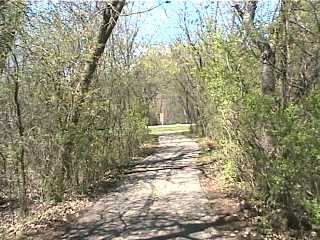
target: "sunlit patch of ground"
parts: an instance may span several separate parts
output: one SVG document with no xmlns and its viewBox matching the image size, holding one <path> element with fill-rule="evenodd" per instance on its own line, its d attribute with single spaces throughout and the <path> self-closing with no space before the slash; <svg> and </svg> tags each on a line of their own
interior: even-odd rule
<svg viewBox="0 0 320 240">
<path fill-rule="evenodd" d="M 150 134 L 154 134 L 169 133 L 174 133 L 189 132 L 191 124 L 173 124 L 171 125 L 165 125 L 149 126 L 148 129 L 150 130 Z"/>
</svg>

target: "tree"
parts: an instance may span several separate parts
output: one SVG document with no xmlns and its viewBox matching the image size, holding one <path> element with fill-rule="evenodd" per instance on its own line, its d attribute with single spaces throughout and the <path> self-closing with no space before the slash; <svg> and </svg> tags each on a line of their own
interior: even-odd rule
<svg viewBox="0 0 320 240">
<path fill-rule="evenodd" d="M 2 74 L 5 67 L 5 64 L 9 53 L 11 52 L 14 40 L 17 32 L 21 26 L 22 15 L 24 14 L 25 10 L 25 5 L 24 0 L 19 0 L 14 2 L 12 1 L 2 0 L 0 3 L 0 44 L 0 75 Z"/>
<path fill-rule="evenodd" d="M 88 60 L 85 64 L 84 70 L 80 78 L 79 86 L 80 84 L 80 97 L 74 111 L 71 121 L 74 127 L 78 126 L 79 117 L 80 113 L 79 104 L 81 105 L 87 96 L 90 87 L 91 87 L 93 79 L 93 75 L 97 67 L 98 62 L 102 55 L 105 49 L 106 44 L 111 35 L 112 31 L 115 26 L 121 12 L 125 4 L 125 0 L 113 0 L 111 3 L 107 2 L 102 12 L 102 20 L 98 34 L 96 42 L 93 47 L 93 51 L 88 54 L 90 55 Z M 74 140 L 72 136 L 69 136 L 70 139 L 67 140 L 64 148 L 64 152 L 62 158 L 62 168 L 61 179 L 71 180 L 71 155 L 73 150 Z M 64 189 L 64 187 L 61 188 Z"/>
</svg>

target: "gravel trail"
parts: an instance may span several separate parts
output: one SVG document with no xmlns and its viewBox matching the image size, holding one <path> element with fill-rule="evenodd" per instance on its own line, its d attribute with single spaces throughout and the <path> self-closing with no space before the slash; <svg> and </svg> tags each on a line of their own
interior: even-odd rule
<svg viewBox="0 0 320 240">
<path fill-rule="evenodd" d="M 220 218 L 213 216 L 206 197 L 200 185 L 199 176 L 201 172 L 197 165 L 196 159 L 199 153 L 199 146 L 194 140 L 183 135 L 166 133 L 159 136 L 159 151 L 145 159 L 130 172 L 122 185 L 98 201 L 91 207 L 85 210 L 77 220 L 76 224 L 61 235 L 61 239 L 70 240 L 74 239 L 93 240 L 132 240 L 136 240 L 197 239 L 223 239 L 215 228 L 223 224 Z"/>
</svg>

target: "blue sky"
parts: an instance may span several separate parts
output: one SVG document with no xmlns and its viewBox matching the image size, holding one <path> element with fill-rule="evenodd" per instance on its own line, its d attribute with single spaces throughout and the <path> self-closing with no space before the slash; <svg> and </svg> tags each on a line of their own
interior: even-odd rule
<svg viewBox="0 0 320 240">
<path fill-rule="evenodd" d="M 130 4 L 134 3 L 133 12 L 138 12 L 150 9 L 159 6 L 152 10 L 144 13 L 132 16 L 133 18 L 139 19 L 140 31 L 139 38 L 143 40 L 148 41 L 154 44 L 163 43 L 169 43 L 183 35 L 179 24 L 181 17 L 183 11 L 187 10 L 187 17 L 190 22 L 198 18 L 198 9 L 207 16 L 214 16 L 216 12 L 216 6 L 219 5 L 218 18 L 219 25 L 227 25 L 231 18 L 230 9 L 225 6 L 231 2 L 226 0 L 171 0 L 170 3 L 165 3 L 167 0 L 127 0 Z M 260 0 L 259 2 L 258 15 L 267 20 L 269 9 L 274 9 L 279 0 Z M 92 1 L 90 0 L 29 0 L 36 5 L 38 9 L 45 9 L 47 5 L 48 1 L 56 2 L 67 1 L 71 2 Z M 190 31 L 195 30 L 197 25 L 195 21 L 190 24 Z"/>
<path fill-rule="evenodd" d="M 172 0 L 171 3 L 164 3 L 166 1 L 160 0 L 153 0 L 145 1 L 141 0 L 139 1 L 135 1 L 136 7 L 138 10 L 148 9 L 163 3 L 160 7 L 157 8 L 149 12 L 142 14 L 143 23 L 141 27 L 141 34 L 150 38 L 152 38 L 152 42 L 156 43 L 159 42 L 170 42 L 172 41 L 181 35 L 181 28 L 179 25 L 179 20 L 183 11 L 187 9 L 188 14 L 188 18 L 191 22 L 191 20 L 197 18 L 197 10 L 203 7 L 207 1 L 203 0 L 191 0 L 187 1 L 179 0 Z M 191 28 L 196 26 L 192 24 Z"/>
<path fill-rule="evenodd" d="M 218 15 L 218 21 L 220 25 L 228 25 L 228 21 L 230 21 L 230 9 L 226 7 L 230 1 L 204 0 L 173 0 L 169 3 L 165 3 L 165 0 L 135 0 L 135 9 L 138 11 L 149 9 L 162 3 L 161 6 L 149 12 L 142 14 L 143 23 L 141 26 L 141 36 L 151 39 L 152 44 L 153 43 L 171 42 L 181 35 L 182 31 L 179 25 L 179 16 L 186 7 L 189 21 L 198 18 L 197 10 L 200 9 L 208 16 L 214 16 L 216 11 L 217 1 L 219 6 Z M 265 20 L 270 19 L 270 11 L 276 7 L 278 0 L 259 0 L 258 16 Z M 191 27 L 195 28 L 197 24 L 193 23 Z"/>
</svg>

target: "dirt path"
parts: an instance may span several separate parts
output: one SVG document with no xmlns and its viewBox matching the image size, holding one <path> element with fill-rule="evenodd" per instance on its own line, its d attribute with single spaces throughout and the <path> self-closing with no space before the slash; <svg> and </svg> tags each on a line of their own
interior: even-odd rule
<svg viewBox="0 0 320 240">
<path fill-rule="evenodd" d="M 177 239 L 227 239 L 220 236 L 215 228 L 226 223 L 213 214 L 209 207 L 208 201 L 200 185 L 199 176 L 201 172 L 197 166 L 196 158 L 199 153 L 199 148 L 195 141 L 183 135 L 171 134 L 164 134 L 159 137 L 160 147 L 157 153 L 148 157 L 131 172 L 123 185 L 100 200 L 82 213 L 75 226 L 62 233 L 57 239 L 69 240 L 74 239 L 102 240 L 112 239 L 116 240 L 125 239 L 129 240 L 134 239 L 154 240 Z"/>
</svg>

